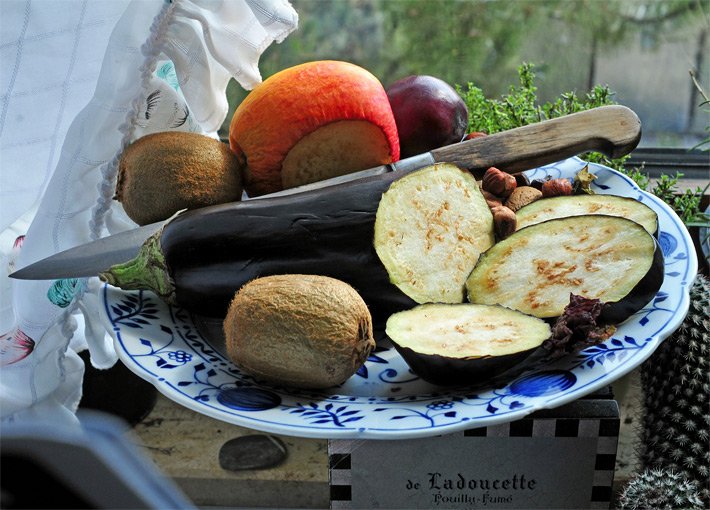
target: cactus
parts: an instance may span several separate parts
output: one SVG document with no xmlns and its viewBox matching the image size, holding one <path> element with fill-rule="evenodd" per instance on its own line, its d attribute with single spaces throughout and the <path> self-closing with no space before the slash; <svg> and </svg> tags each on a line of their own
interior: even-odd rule
<svg viewBox="0 0 710 510">
<path fill-rule="evenodd" d="M 680 474 L 668 469 L 658 468 L 651 468 L 644 471 L 631 479 L 619 497 L 616 507 L 621 510 L 672 509 L 678 508 L 685 509 L 703 509 L 704 506 L 698 495 L 697 485 Z"/>
<path fill-rule="evenodd" d="M 699 498 L 707 505 L 710 501 L 710 370 L 708 362 L 710 354 L 710 280 L 700 273 L 694 281 L 690 291 L 690 309 L 682 324 L 656 351 L 641 367 L 641 383 L 644 394 L 644 414 L 640 453 L 643 470 L 656 467 L 672 471 L 696 484 Z"/>
</svg>

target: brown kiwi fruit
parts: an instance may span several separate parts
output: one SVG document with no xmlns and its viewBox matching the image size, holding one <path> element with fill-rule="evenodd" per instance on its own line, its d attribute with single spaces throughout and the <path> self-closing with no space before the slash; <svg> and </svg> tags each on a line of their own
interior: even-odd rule
<svg viewBox="0 0 710 510">
<path fill-rule="evenodd" d="M 228 357 L 243 370 L 258 379 L 285 386 L 314 389 L 330 387 L 344 382 L 362 366 L 375 346 L 370 312 L 361 297 L 351 286 L 337 279 L 314 275 L 279 275 L 258 278 L 244 285 L 234 296 L 223 324 Z"/>
<path fill-rule="evenodd" d="M 174 131 L 150 134 L 137 139 L 126 148 L 120 157 L 115 199 L 120 201 L 127 215 L 140 226 L 167 219 L 181 209 L 190 209 L 240 200 L 242 195 L 241 165 L 237 157 L 226 144 L 205 135 L 195 133 Z"/>
</svg>

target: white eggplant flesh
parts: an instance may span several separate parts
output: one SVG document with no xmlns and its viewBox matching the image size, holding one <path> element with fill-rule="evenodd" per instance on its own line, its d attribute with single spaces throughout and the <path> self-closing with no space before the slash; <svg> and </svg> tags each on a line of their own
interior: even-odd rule
<svg viewBox="0 0 710 510">
<path fill-rule="evenodd" d="M 523 362 L 551 336 L 551 327 L 546 321 L 497 305 L 460 304 L 425 304 L 392 315 L 386 323 L 386 333 L 414 373 L 433 384 L 442 385 L 467 385 L 490 379 Z"/>
<path fill-rule="evenodd" d="M 606 215 L 623 217 L 641 224 L 650 234 L 655 235 L 658 228 L 658 219 L 655 211 L 641 202 L 633 198 L 614 195 L 594 194 L 578 194 L 580 195 L 560 196 L 537 200 L 516 211 L 517 230 L 521 229 L 531 225 L 552 219 L 565 217 L 587 215 Z"/>
<path fill-rule="evenodd" d="M 447 163 L 438 163 L 416 171 L 395 181 L 381 198 L 375 219 L 374 240 L 376 253 L 385 267 L 392 283 L 417 303 L 435 302 L 459 303 L 465 300 L 465 282 L 481 254 L 495 243 L 493 217 L 475 179 L 469 172 Z"/>
<path fill-rule="evenodd" d="M 604 305 L 602 320 L 607 323 L 621 323 L 649 302 L 661 286 L 664 274 L 662 253 L 656 239 L 637 223 L 621 217 L 601 215 L 586 215 L 548 220 L 519 230 L 484 253 L 466 282 L 469 302 L 483 304 L 499 304 L 541 318 L 553 318 L 561 315 L 573 294 L 590 299 L 599 299 Z"/>
</svg>

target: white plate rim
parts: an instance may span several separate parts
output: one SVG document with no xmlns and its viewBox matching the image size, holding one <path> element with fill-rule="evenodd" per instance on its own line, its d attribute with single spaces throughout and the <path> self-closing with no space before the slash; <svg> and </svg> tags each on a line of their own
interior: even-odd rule
<svg viewBox="0 0 710 510">
<path fill-rule="evenodd" d="M 282 420 L 275 420 L 273 416 L 285 410 L 279 406 L 259 411 L 232 413 L 230 409 L 209 405 L 188 396 L 175 387 L 174 381 L 141 365 L 130 351 L 136 348 L 135 340 L 125 328 L 113 321 L 107 297 L 109 292 L 126 293 L 106 285 L 102 288 L 101 319 L 113 338 L 115 347 L 121 361 L 134 373 L 153 384 L 163 395 L 181 405 L 197 412 L 225 422 L 265 432 L 302 437 L 333 439 L 402 439 L 434 436 L 471 428 L 494 426 L 522 418 L 538 410 L 554 408 L 595 392 L 635 369 L 649 357 L 662 341 L 675 331 L 684 318 L 689 307 L 689 289 L 697 273 L 697 264 L 692 239 L 676 214 L 658 198 L 641 190 L 630 178 L 603 165 L 589 163 L 590 170 L 625 183 L 622 195 L 637 197 L 652 207 L 659 215 L 659 225 L 670 225 L 676 228 L 678 236 L 675 240 L 685 251 L 686 258 L 675 261 L 684 270 L 673 277 L 679 286 L 673 296 L 677 301 L 674 313 L 655 331 L 644 340 L 644 345 L 634 350 L 625 361 L 599 372 L 599 376 L 585 384 L 575 385 L 554 395 L 528 398 L 523 406 L 499 412 L 500 408 L 490 414 L 436 425 L 385 427 L 363 426 L 336 426 L 331 423 L 307 423 L 306 419 L 302 425 L 285 424 Z M 578 158 L 569 159 L 526 172 L 532 178 L 548 175 L 569 177 L 588 163 Z M 365 402 L 347 402 L 351 395 L 341 395 L 324 392 L 320 394 L 314 391 L 311 395 L 318 406 L 331 406 L 328 411 L 350 405 L 365 404 Z M 445 391 L 421 396 L 421 404 L 427 401 L 430 405 L 452 399 L 451 394 Z M 283 399 L 293 398 L 290 394 L 281 394 L 278 389 L 265 386 L 265 390 L 275 392 Z M 401 409 L 409 400 L 389 403 L 394 407 L 388 410 Z M 173 321 L 179 309 L 168 307 Z M 563 362 L 557 362 L 549 367 L 553 373 Z M 488 395 L 496 395 L 497 388 L 488 388 Z M 389 404 L 376 399 L 378 407 Z M 492 401 L 504 401 L 505 395 L 499 398 L 494 397 Z M 452 409 L 462 410 L 454 401 Z M 399 419 L 397 425 L 404 425 L 405 419 Z M 297 392 L 299 397 L 310 392 Z"/>
</svg>

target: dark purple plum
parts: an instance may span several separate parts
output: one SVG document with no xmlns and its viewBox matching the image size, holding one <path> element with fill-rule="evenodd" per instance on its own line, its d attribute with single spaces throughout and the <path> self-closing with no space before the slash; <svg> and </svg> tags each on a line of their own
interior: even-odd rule
<svg viewBox="0 0 710 510">
<path fill-rule="evenodd" d="M 438 78 L 426 75 L 414 75 L 400 79 L 389 86 L 386 90 L 394 115 L 400 139 L 400 156 L 403 158 L 426 152 L 435 148 L 459 142 L 466 136 L 468 124 L 468 111 L 464 101 L 452 86 Z"/>
</svg>

